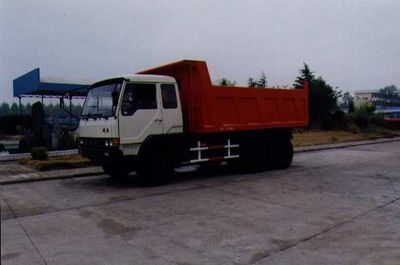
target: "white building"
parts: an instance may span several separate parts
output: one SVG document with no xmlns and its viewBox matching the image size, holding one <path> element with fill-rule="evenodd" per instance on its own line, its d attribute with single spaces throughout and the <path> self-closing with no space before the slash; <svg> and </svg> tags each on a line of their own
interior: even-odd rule
<svg viewBox="0 0 400 265">
<path fill-rule="evenodd" d="M 360 91 L 355 91 L 355 97 L 356 103 L 372 103 L 378 106 L 393 105 L 400 105 L 400 96 L 398 92 L 396 96 L 392 96 L 385 94 L 382 93 L 378 90 L 358 90 Z"/>
</svg>

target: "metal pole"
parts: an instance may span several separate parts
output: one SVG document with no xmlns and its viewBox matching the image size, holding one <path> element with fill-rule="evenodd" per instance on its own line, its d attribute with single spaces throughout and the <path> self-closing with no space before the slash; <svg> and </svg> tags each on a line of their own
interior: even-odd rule
<svg viewBox="0 0 400 265">
<path fill-rule="evenodd" d="M 21 97 L 20 96 L 18 97 L 19 101 L 19 114 L 21 117 L 22 113 L 21 99 Z"/>
<path fill-rule="evenodd" d="M 69 101 L 69 109 L 70 113 L 69 118 L 69 123 L 70 127 L 72 124 L 72 119 L 71 121 L 72 116 L 71 118 L 72 114 L 71 116 L 72 112 L 72 97 L 70 94 Z"/>
<path fill-rule="evenodd" d="M 23 132 L 22 119 L 22 107 L 21 102 L 21 98 L 20 96 L 18 97 L 19 101 L 19 124 L 20 122 L 19 127 L 20 125 L 19 129 L 19 133 L 22 133 Z"/>
</svg>

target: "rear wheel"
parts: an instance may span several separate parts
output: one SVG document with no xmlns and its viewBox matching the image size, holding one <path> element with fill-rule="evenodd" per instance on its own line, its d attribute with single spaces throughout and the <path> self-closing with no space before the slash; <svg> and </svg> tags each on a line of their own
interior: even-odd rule
<svg viewBox="0 0 400 265">
<path fill-rule="evenodd" d="M 257 142 L 253 142 L 253 141 L 242 144 L 240 152 L 239 164 L 241 168 L 248 172 L 254 173 L 264 171 L 267 167 L 267 162 L 266 160 L 267 152 L 264 144 L 262 144 L 262 141 Z"/>
<path fill-rule="evenodd" d="M 291 139 L 279 139 L 271 144 L 271 147 L 270 152 L 272 152 L 270 156 L 271 160 L 271 165 L 273 169 L 284 169 L 288 168 L 291 164 L 293 159 L 293 146 L 290 140 Z"/>
<path fill-rule="evenodd" d="M 257 141 L 253 141 L 242 144 L 240 153 L 239 164 L 241 168 L 248 172 L 260 172 L 269 169 L 284 169 L 289 167 L 292 162 L 293 156 L 293 147 L 290 138 L 271 138 L 269 139 L 261 138 Z"/>
</svg>

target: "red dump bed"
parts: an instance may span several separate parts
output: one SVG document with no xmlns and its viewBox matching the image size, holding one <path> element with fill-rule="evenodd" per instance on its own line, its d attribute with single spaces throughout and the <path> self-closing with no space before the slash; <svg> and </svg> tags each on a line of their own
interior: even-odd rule
<svg viewBox="0 0 400 265">
<path fill-rule="evenodd" d="M 213 86 L 209 74 L 206 63 L 202 61 L 186 61 L 186 60 L 143 71 L 138 74 L 149 74 L 164 75 L 173 77 L 177 80 L 180 91 L 184 124 L 186 131 L 199 133 L 276 128 L 281 128 L 304 127 L 308 125 L 308 88 L 306 83 L 304 89 L 271 89 L 240 87 L 231 87 Z"/>
</svg>

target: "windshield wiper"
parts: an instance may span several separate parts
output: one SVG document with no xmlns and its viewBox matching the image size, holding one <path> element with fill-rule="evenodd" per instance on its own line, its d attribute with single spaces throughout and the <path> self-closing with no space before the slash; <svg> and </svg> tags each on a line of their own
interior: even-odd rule
<svg viewBox="0 0 400 265">
<path fill-rule="evenodd" d="M 104 119 L 108 120 L 108 116 L 101 114 L 103 113 L 98 113 L 97 116 L 99 118 L 106 118 Z"/>
<path fill-rule="evenodd" d="M 84 115 L 82 115 L 82 118 L 86 118 L 87 119 L 91 118 L 95 119 L 100 118 L 105 118 L 107 121 L 109 117 L 104 115 L 101 113 L 96 113 L 98 114 L 92 113 L 88 112 L 90 113 L 88 113 Z"/>
</svg>

